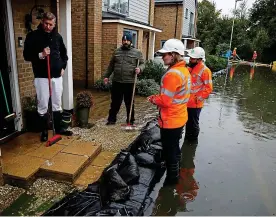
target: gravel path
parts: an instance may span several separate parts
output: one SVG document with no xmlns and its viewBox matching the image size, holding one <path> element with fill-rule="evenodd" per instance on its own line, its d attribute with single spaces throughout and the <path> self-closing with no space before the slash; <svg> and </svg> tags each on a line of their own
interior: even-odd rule
<svg viewBox="0 0 276 217">
<path fill-rule="evenodd" d="M 137 126 L 135 130 L 128 131 L 120 125 L 125 123 L 126 119 L 126 113 L 125 106 L 122 106 L 118 115 L 117 119 L 117 124 L 112 126 L 105 126 L 106 118 L 98 120 L 95 122 L 93 127 L 89 129 L 75 128 L 71 129 L 74 133 L 80 135 L 80 140 L 85 141 L 94 141 L 99 144 L 101 144 L 104 150 L 109 151 L 118 152 L 122 149 L 127 147 L 139 134 L 142 127 L 150 120 L 158 115 L 158 111 L 156 107 L 145 101 L 146 99 L 135 103 L 135 117 L 136 121 L 135 122 Z"/>
</svg>

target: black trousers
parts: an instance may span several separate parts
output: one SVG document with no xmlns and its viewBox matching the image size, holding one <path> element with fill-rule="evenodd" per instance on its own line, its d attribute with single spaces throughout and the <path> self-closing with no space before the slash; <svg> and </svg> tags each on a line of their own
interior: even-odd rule
<svg viewBox="0 0 276 217">
<path fill-rule="evenodd" d="M 132 97 L 133 87 L 134 84 L 132 83 L 122 83 L 114 82 L 112 83 L 111 96 L 111 105 L 110 107 L 108 121 L 111 122 L 116 122 L 117 120 L 117 115 L 120 109 L 122 102 L 123 98 L 126 106 L 127 118 L 126 122 L 128 123 L 129 121 L 129 115 Z M 134 114 L 134 101 L 133 103 L 132 112 L 130 120 L 130 123 L 133 123 L 135 121 Z"/>
<path fill-rule="evenodd" d="M 188 108 L 188 120 L 186 124 L 185 137 L 185 139 L 190 140 L 196 140 L 198 137 L 200 131 L 199 122 L 199 117 L 201 112 L 201 108 Z"/>
<path fill-rule="evenodd" d="M 179 142 L 181 138 L 184 125 L 183 127 L 172 129 L 160 129 L 161 131 L 161 140 L 163 149 L 162 154 L 163 160 L 165 160 L 167 171 L 167 180 L 174 182 L 178 180 L 179 176 L 179 166 L 181 155 L 180 145 Z"/>
</svg>

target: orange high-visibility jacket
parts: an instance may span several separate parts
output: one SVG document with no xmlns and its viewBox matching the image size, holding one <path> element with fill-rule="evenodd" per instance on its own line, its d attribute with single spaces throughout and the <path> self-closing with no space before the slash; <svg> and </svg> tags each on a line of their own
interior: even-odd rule
<svg viewBox="0 0 276 217">
<path fill-rule="evenodd" d="M 181 127 L 185 125 L 188 119 L 187 110 L 187 103 L 189 99 L 190 95 L 191 85 L 191 77 L 189 72 L 184 61 L 180 61 L 182 62 L 177 63 L 168 69 L 162 78 L 161 82 L 160 93 L 159 95 L 153 97 L 153 102 L 158 106 L 159 110 L 159 120 L 158 120 L 160 128 L 166 128 L 170 129 L 177 128 Z"/>
<path fill-rule="evenodd" d="M 190 97 L 188 104 L 187 103 L 188 108 L 202 108 L 204 103 L 204 99 L 208 98 L 213 89 L 212 80 L 212 74 L 209 68 L 204 65 L 203 63 L 198 63 L 193 69 L 189 69 L 191 74 L 192 84 L 191 92 Z"/>
</svg>

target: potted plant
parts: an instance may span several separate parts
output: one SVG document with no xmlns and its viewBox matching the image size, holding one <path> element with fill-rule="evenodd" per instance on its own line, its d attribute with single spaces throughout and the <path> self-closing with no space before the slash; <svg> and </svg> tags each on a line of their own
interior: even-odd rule
<svg viewBox="0 0 276 217">
<path fill-rule="evenodd" d="M 86 127 L 88 126 L 88 122 L 90 109 L 93 105 L 93 100 L 92 93 L 88 91 L 83 91 L 79 93 L 78 92 L 76 99 L 76 112 L 77 120 L 79 124 L 80 127 Z"/>
<path fill-rule="evenodd" d="M 39 123 L 39 119 L 37 111 L 37 100 L 36 96 L 31 97 L 30 96 L 22 98 L 22 105 L 24 121 L 24 129 L 25 127 L 27 131 L 34 132 L 39 132 L 39 128 L 37 127 L 37 123 Z"/>
</svg>

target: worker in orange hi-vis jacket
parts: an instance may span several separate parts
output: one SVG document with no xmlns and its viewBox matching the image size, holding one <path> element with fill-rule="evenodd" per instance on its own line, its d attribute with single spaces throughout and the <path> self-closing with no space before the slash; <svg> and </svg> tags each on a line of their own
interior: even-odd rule
<svg viewBox="0 0 276 217">
<path fill-rule="evenodd" d="M 232 55 L 233 56 L 233 60 L 236 60 L 237 56 L 237 48 L 234 48 Z"/>
<path fill-rule="evenodd" d="M 163 149 L 162 156 L 165 161 L 167 170 L 167 175 L 165 183 L 169 185 L 177 183 L 179 176 L 179 163 L 180 153 L 179 142 L 181 138 L 184 127 L 188 119 L 187 108 L 187 104 L 189 100 L 191 88 L 191 76 L 184 60 L 183 62 L 184 50 L 185 48 L 183 42 L 177 39 L 169 39 L 164 44 L 162 49 L 157 52 L 162 54 L 163 63 L 169 67 L 161 80 L 160 91 L 159 95 L 153 95 L 148 97 L 149 102 L 157 106 L 159 110 L 159 115 L 158 122 L 160 127 L 161 139 Z"/>
<path fill-rule="evenodd" d="M 185 142 L 192 144 L 197 144 L 198 140 L 199 130 L 200 132 L 199 123 L 199 118 L 204 102 L 209 96 L 213 89 L 212 78 L 212 74 L 210 69 L 204 64 L 205 58 L 205 53 L 204 49 L 200 47 L 197 47 L 189 51 L 188 56 L 190 57 L 189 66 L 189 70 L 191 75 L 192 83 L 190 98 L 187 105 L 188 109 L 188 120 L 186 125 L 185 138 Z"/>
<path fill-rule="evenodd" d="M 252 60 L 255 62 L 257 58 L 257 52 L 255 50 L 253 54 Z"/>
</svg>

